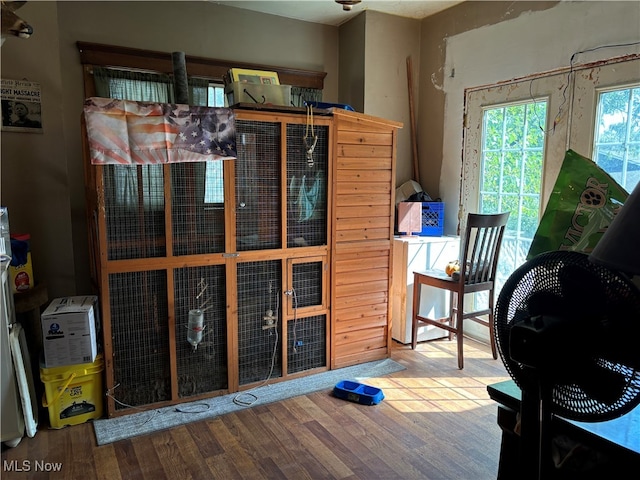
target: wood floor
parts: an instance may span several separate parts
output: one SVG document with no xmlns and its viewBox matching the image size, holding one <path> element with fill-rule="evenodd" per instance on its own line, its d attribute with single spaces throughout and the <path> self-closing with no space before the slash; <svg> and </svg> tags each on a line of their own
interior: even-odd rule
<svg viewBox="0 0 640 480">
<path fill-rule="evenodd" d="M 377 406 L 363 406 L 338 399 L 323 391 L 233 413 L 224 416 L 102 446 L 96 446 L 94 431 L 90 422 L 54 431 L 41 426 L 34 438 L 25 438 L 13 449 L 3 448 L 1 479 L 102 479 L 106 480 L 265 479 L 418 479 L 487 480 L 496 478 L 500 444 L 500 431 L 496 421 L 497 406 L 487 396 L 486 385 L 510 378 L 500 360 L 493 360 L 487 346 L 468 340 L 465 344 L 465 369 L 457 370 L 454 342 L 440 341 L 421 343 L 416 351 L 396 343 L 391 357 L 408 368 L 384 377 L 369 379 L 367 383 L 383 389 L 386 399 Z"/>
</svg>

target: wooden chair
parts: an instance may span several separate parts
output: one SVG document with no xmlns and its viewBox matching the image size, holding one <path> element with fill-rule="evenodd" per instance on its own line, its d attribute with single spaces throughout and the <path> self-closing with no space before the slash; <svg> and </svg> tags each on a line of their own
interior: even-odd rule
<svg viewBox="0 0 640 480">
<path fill-rule="evenodd" d="M 433 325 L 448 331 L 450 340 L 455 333 L 457 340 L 459 370 L 463 368 L 463 320 L 468 319 L 489 327 L 492 352 L 494 359 L 498 359 L 493 324 L 494 292 L 496 269 L 504 231 L 510 212 L 496 214 L 469 214 L 461 245 L 460 274 L 452 278 L 444 272 L 431 271 L 423 272 L 414 272 L 412 323 L 412 348 L 416 349 L 418 329 L 421 325 Z M 448 318 L 430 319 L 419 314 L 422 285 L 448 290 L 450 294 L 450 310 Z M 464 294 L 488 291 L 488 308 L 464 313 Z M 488 320 L 479 317 L 488 315 Z"/>
</svg>

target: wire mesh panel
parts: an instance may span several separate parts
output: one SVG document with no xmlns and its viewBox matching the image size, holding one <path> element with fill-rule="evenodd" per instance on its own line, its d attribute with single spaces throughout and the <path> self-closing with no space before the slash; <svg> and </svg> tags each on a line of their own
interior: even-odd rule
<svg viewBox="0 0 640 480">
<path fill-rule="evenodd" d="M 170 399 L 170 374 L 168 340 L 168 330 L 167 283 L 165 271 L 148 271 L 144 272 L 118 273 L 109 275 L 112 341 L 113 345 L 113 366 L 115 390 L 111 393 L 116 400 L 116 410 L 132 406 L 145 405 Z"/>
<path fill-rule="evenodd" d="M 132 259 L 165 256 L 165 235 L 163 169 L 162 165 L 141 165 L 137 166 L 107 165 L 103 167 L 104 199 L 108 253 L 108 260 Z"/>
<path fill-rule="evenodd" d="M 236 137 L 238 157 L 236 161 L 236 201 L 237 251 L 257 250 L 281 247 L 281 191 L 280 187 L 281 171 L 281 152 L 280 123 L 237 120 L 236 125 Z"/>
<path fill-rule="evenodd" d="M 282 294 L 281 289 L 281 261 L 252 262 L 238 264 L 238 342 L 239 384 L 243 385 L 280 376 L 282 371 L 280 358 L 281 316 L 280 299 Z"/>
<path fill-rule="evenodd" d="M 323 294 L 322 290 L 323 284 L 323 261 L 316 262 L 296 263 L 292 265 L 293 277 L 293 288 L 295 293 L 294 300 L 294 308 L 299 308 L 319 305 L 323 305 Z"/>
<path fill-rule="evenodd" d="M 320 315 L 301 319 L 297 318 L 288 322 L 287 369 L 288 373 L 295 373 L 326 366 L 327 365 L 326 352 L 326 315 Z"/>
<path fill-rule="evenodd" d="M 224 248 L 224 200 L 223 161 L 209 161 L 211 162 L 175 163 L 171 165 L 172 210 L 173 242 L 174 255 L 186 255 L 222 252 Z"/>
<path fill-rule="evenodd" d="M 312 129 L 305 124 L 287 124 L 287 131 L 287 247 L 327 245 L 327 212 L 326 208 L 328 159 L 328 126 L 316 126 Z M 315 141 L 315 146 L 310 154 L 307 153 Z"/>
<path fill-rule="evenodd" d="M 226 301 L 225 288 L 225 265 L 216 265 L 178 269 L 174 271 L 175 291 L 175 325 L 178 384 L 178 393 L 181 398 L 228 388 L 227 365 Z M 199 325 L 190 325 L 190 313 L 193 309 L 202 312 L 203 322 Z"/>
</svg>

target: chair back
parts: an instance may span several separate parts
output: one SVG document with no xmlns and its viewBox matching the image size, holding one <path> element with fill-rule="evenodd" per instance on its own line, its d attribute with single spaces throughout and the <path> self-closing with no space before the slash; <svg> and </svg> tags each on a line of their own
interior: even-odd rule
<svg viewBox="0 0 640 480">
<path fill-rule="evenodd" d="M 461 246 L 462 250 L 462 261 L 461 265 L 465 267 L 459 281 L 467 285 L 491 282 L 495 280 L 497 265 L 504 232 L 510 212 L 494 214 L 477 214 L 469 213 L 465 230 L 465 235 Z"/>
</svg>

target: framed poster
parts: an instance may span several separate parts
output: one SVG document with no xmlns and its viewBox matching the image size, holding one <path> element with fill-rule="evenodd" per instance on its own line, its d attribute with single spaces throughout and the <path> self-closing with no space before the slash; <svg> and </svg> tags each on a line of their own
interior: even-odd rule
<svg viewBox="0 0 640 480">
<path fill-rule="evenodd" d="M 1 131 L 7 131 L 33 133 L 42 133 L 41 102 L 41 91 L 39 83 L 29 81 L 1 79 L 1 88 L 0 101 L 2 116 Z"/>
</svg>

